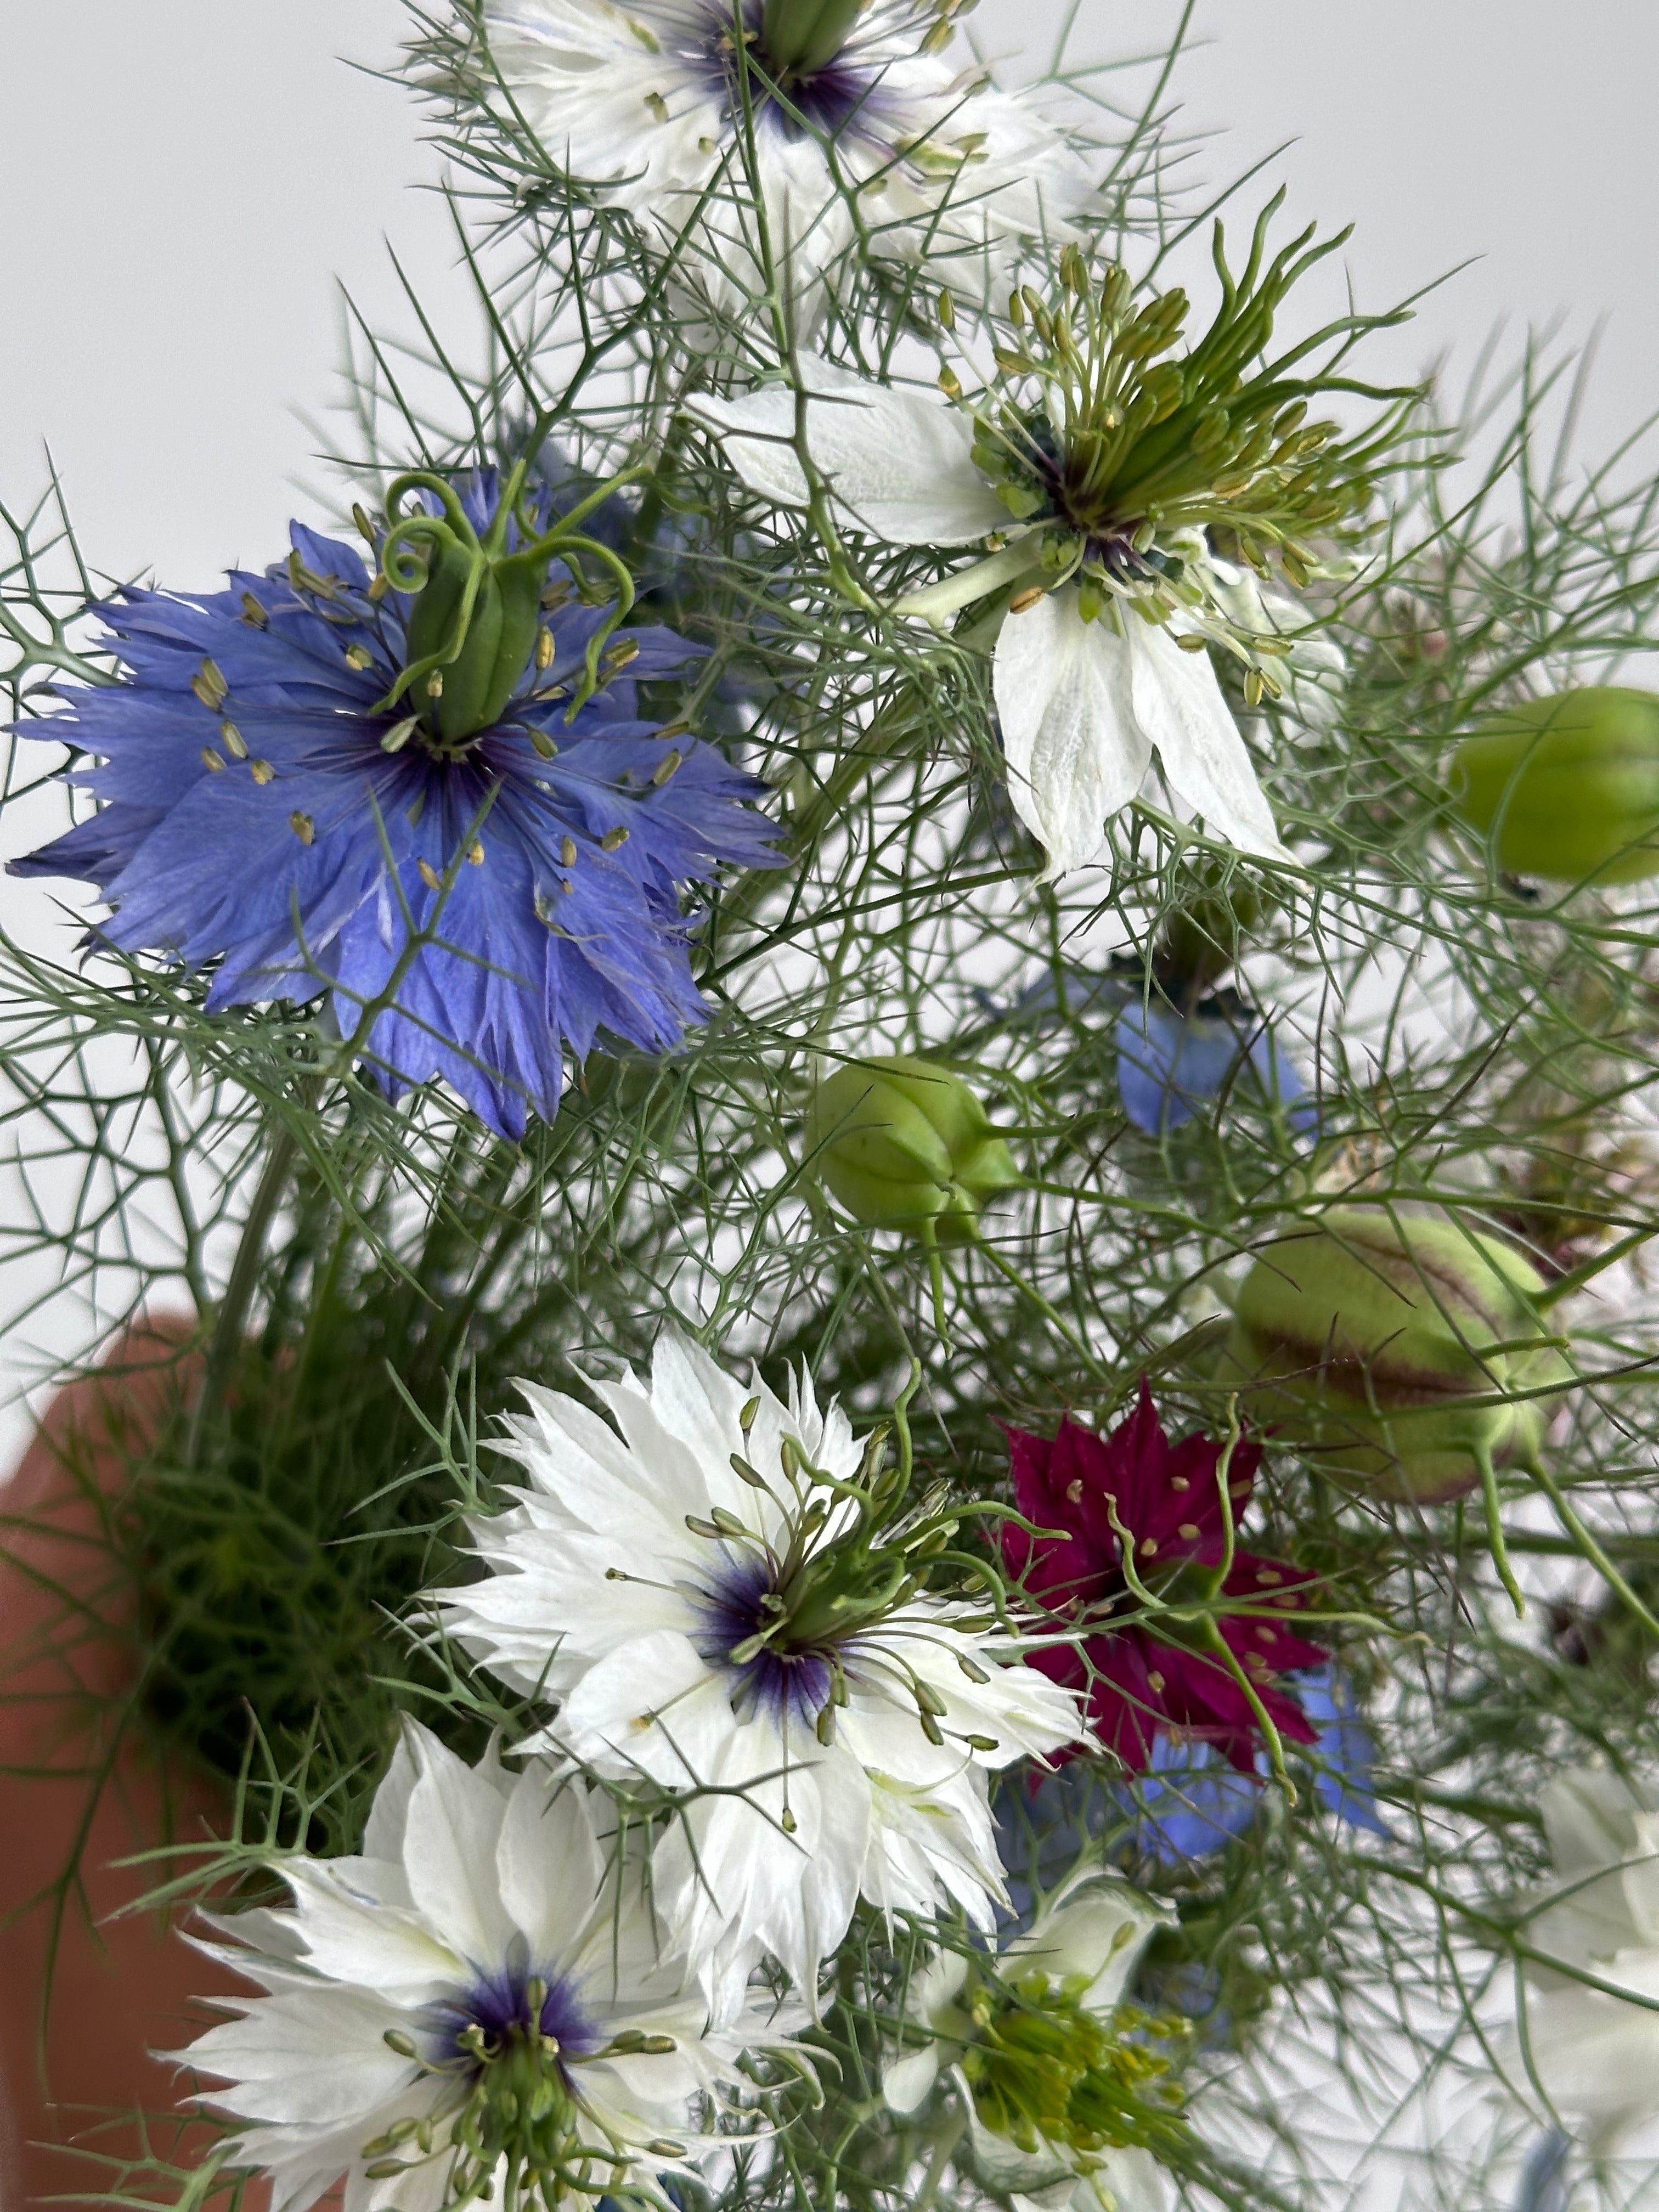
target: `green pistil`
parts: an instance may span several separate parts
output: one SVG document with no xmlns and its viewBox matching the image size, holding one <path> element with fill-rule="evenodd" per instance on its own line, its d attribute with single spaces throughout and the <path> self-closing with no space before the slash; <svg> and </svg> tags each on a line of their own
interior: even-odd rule
<svg viewBox="0 0 1659 2212">
<path fill-rule="evenodd" d="M 974 455 L 1015 519 L 1044 532 L 1043 568 L 1091 577 L 1117 593 L 1145 593 L 1159 618 L 1194 593 L 1183 586 L 1178 541 L 1198 532 L 1266 575 L 1271 554 L 1293 585 L 1305 585 L 1318 566 L 1310 539 L 1341 540 L 1370 499 L 1376 469 L 1400 440 L 1417 391 L 1370 387 L 1329 371 L 1301 374 L 1304 360 L 1328 343 L 1339 357 L 1359 331 L 1394 324 L 1401 317 L 1346 318 L 1269 360 L 1276 312 L 1297 279 L 1344 242 L 1347 234 L 1313 246 L 1310 230 L 1266 261 L 1266 234 L 1278 197 L 1258 221 L 1245 270 L 1234 278 L 1217 224 L 1214 251 L 1223 301 L 1210 330 L 1176 357 L 1189 306 L 1179 288 L 1135 305 L 1127 273 L 1113 264 L 1097 286 L 1075 246 L 1062 257 L 1062 293 L 1050 304 L 1024 287 L 1008 302 L 1014 343 L 997 349 L 997 393 L 978 414 Z M 1306 419 L 1316 401 L 1338 392 L 1394 403 L 1369 430 L 1345 440 L 1336 422 Z M 1038 405 L 1013 389 L 1034 380 L 1042 389 Z"/>
<path fill-rule="evenodd" d="M 568 2081 L 559 2042 L 538 2026 L 546 1996 L 545 1985 L 532 1979 L 526 1996 L 526 2016 L 492 2038 L 475 2021 L 457 2037 L 457 2056 L 426 2069 L 461 2086 L 461 2102 L 447 2123 L 446 2142 L 434 2148 L 434 2133 L 443 2114 L 398 2121 L 385 2136 L 363 2145 L 369 2179 L 395 2179 L 436 2155 L 449 2160 L 443 2201 L 453 2209 L 493 2197 L 496 2172 L 505 2165 L 504 2212 L 513 2212 L 528 2197 L 549 2207 L 571 2196 L 599 2197 L 617 2187 L 632 2156 L 618 2144 L 604 2150 L 581 2140 L 577 2102 Z M 672 2039 L 629 2033 L 610 2047 L 611 2053 L 671 2051 Z M 401 2056 L 416 2057 L 414 2043 L 395 2032 L 385 2039 Z M 664 2144 L 647 2147 L 667 2152 L 678 2147 Z"/>
<path fill-rule="evenodd" d="M 975 2035 L 960 2062 L 982 2125 L 1031 2154 L 1048 2147 L 1071 2154 L 1082 2166 L 1108 2149 L 1137 2146 L 1167 2153 L 1186 2139 L 1169 2048 L 1182 2031 L 1179 2023 L 1123 2005 L 1109 2021 L 1087 2008 L 1080 1990 L 1038 1972 L 999 1990 L 981 1984 L 963 2000 Z"/>
</svg>

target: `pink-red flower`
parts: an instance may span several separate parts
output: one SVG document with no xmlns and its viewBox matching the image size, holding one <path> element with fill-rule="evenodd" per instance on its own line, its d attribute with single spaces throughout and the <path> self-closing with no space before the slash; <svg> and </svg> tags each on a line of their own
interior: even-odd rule
<svg viewBox="0 0 1659 2212">
<path fill-rule="evenodd" d="M 1133 1771 L 1146 1768 L 1159 1732 L 1211 1743 L 1237 1768 L 1253 1771 L 1261 1728 L 1242 1675 L 1283 1737 L 1310 1744 L 1316 1736 L 1285 1675 L 1327 1662 L 1328 1652 L 1292 1632 L 1287 1618 L 1306 1607 L 1312 1576 L 1236 1544 L 1224 1576 L 1229 1519 L 1235 1528 L 1249 1502 L 1261 1448 L 1240 1442 L 1224 1467 L 1224 1446 L 1198 1433 L 1171 1444 L 1143 1377 L 1136 1409 L 1103 1438 L 1066 1417 L 1054 1440 L 1009 1428 L 1015 1505 L 1044 1536 L 1006 1523 L 1002 1540 L 1006 1568 L 1033 1601 L 1085 1635 L 1033 1654 L 1032 1662 L 1058 1682 L 1083 1691 L 1097 1737 Z M 1188 1614 L 1181 1620 L 1148 1607 L 1123 1571 L 1126 1541 L 1142 1589 Z"/>
</svg>

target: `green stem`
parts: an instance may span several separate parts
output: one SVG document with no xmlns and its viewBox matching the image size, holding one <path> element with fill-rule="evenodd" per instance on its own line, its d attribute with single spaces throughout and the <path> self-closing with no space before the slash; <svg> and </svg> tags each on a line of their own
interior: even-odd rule
<svg viewBox="0 0 1659 2212">
<path fill-rule="evenodd" d="M 274 1137 L 244 1227 L 225 1295 L 216 1322 L 201 1388 L 191 1411 L 182 1458 L 186 1468 L 197 1466 L 208 1422 L 221 1407 L 229 1376 L 240 1348 L 246 1322 L 264 1262 L 266 1237 L 286 1189 L 299 1148 L 297 1136 L 285 1127 Z"/>
</svg>

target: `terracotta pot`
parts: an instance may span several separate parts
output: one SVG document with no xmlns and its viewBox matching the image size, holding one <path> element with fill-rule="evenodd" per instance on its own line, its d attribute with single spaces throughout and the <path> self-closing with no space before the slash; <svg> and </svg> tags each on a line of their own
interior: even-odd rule
<svg viewBox="0 0 1659 2212">
<path fill-rule="evenodd" d="M 135 1727 L 117 1739 L 110 1702 L 132 1686 L 138 1664 L 132 1589 L 122 1583 L 101 1532 L 135 1459 L 200 1374 L 200 1356 L 183 1350 L 192 1331 L 182 1319 L 137 1324 L 118 1340 L 100 1370 L 61 1392 L 0 1500 L 0 2053 L 8 2110 L 0 2154 L 0 2205 L 11 2209 L 66 2192 L 96 2193 L 116 2184 L 120 2161 L 140 2148 L 133 2112 L 171 2113 L 183 2084 L 150 2054 L 180 2047 L 207 2020 L 198 2000 L 235 1989 L 234 1981 L 182 1941 L 166 1916 L 110 1917 L 190 1862 L 123 1869 L 116 1862 L 170 1840 L 195 1841 L 226 1821 L 228 1797 L 216 1778 L 158 1758 Z M 180 2120 L 181 2136 L 152 2126 L 149 2144 L 164 2159 L 186 2158 L 208 2140 L 201 2124 Z M 81 1884 L 53 1910 L 82 1827 Z M 54 1941 L 50 2006 L 41 2004 Z"/>
</svg>

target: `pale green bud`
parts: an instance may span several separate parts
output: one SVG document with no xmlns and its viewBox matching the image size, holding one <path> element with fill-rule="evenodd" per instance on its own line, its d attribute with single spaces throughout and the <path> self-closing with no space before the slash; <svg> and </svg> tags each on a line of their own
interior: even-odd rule
<svg viewBox="0 0 1659 2212">
<path fill-rule="evenodd" d="M 942 1242 L 959 1243 L 970 1237 L 981 1206 L 997 1193 L 1018 1187 L 1022 1179 L 1005 1144 L 968 1085 L 947 1069 L 919 1057 L 886 1054 L 843 1065 L 817 1086 L 809 1112 L 805 1135 L 809 1157 L 823 1182 L 847 1211 L 866 1226 L 921 1230 L 928 1224 Z"/>
<path fill-rule="evenodd" d="M 1492 839 L 1498 865 L 1511 874 L 1608 885 L 1641 880 L 1659 873 L 1659 696 L 1625 687 L 1593 686 L 1510 708 L 1492 717 L 1459 746 L 1450 771 L 1450 791 L 1460 814 L 1481 835 Z"/>
<path fill-rule="evenodd" d="M 763 58 L 777 75 L 806 76 L 826 66 L 838 54 L 862 9 L 865 0 L 765 0 L 761 42 Z"/>
<path fill-rule="evenodd" d="M 1219 1377 L 1242 1388 L 1250 1423 L 1304 1449 L 1316 1464 L 1363 1483 L 1379 1497 L 1436 1502 L 1475 1488 L 1486 1462 L 1496 1468 L 1536 1459 L 1553 1405 L 1550 1397 L 1519 1395 L 1565 1382 L 1571 1373 L 1534 1305 L 1544 1280 L 1519 1251 L 1434 1209 L 1352 1203 L 1291 1227 L 1261 1251 L 1239 1291 Z"/>
</svg>

